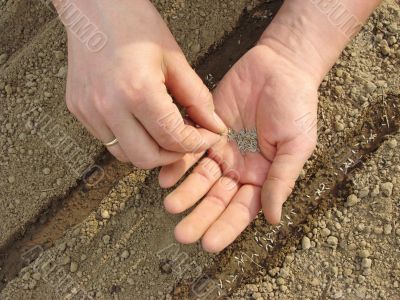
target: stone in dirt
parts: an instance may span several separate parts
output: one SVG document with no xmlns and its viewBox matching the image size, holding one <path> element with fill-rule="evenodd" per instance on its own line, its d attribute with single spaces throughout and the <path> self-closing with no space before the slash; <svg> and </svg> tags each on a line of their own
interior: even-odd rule
<svg viewBox="0 0 400 300">
<path fill-rule="evenodd" d="M 101 210 L 101 217 L 104 219 L 110 219 L 110 214 L 108 210 Z"/>
<path fill-rule="evenodd" d="M 306 236 L 304 236 L 302 240 L 302 249 L 305 250 L 310 249 L 311 247 L 311 243 L 310 239 Z"/>
<path fill-rule="evenodd" d="M 355 205 L 359 202 L 361 201 L 357 198 L 357 196 L 353 194 L 351 194 L 347 199 L 347 201 L 345 205 L 348 207 L 351 207 Z"/>
<path fill-rule="evenodd" d="M 393 189 L 393 183 L 389 182 L 387 182 L 382 184 L 381 185 L 381 189 L 384 196 L 389 197 L 392 195 Z"/>
</svg>

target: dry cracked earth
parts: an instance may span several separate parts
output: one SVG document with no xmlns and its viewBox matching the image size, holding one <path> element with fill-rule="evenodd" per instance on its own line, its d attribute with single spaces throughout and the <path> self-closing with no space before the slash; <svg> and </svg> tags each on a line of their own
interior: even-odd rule
<svg viewBox="0 0 400 300">
<path fill-rule="evenodd" d="M 400 299 L 400 89 L 399 85 L 400 51 L 400 5 L 395 0 L 386 0 L 372 16 L 361 32 L 345 50 L 320 87 L 317 150 L 306 165 L 291 197 L 285 205 L 284 217 L 278 226 L 270 227 L 260 215 L 233 245 L 218 255 L 204 254 L 199 245 L 183 246 L 174 242 L 173 227 L 183 217 L 167 215 L 162 206 L 162 199 L 168 193 L 157 186 L 157 171 L 143 171 L 114 161 L 67 111 L 64 100 L 66 61 L 66 40 L 63 28 L 52 9 L 39 1 L 0 0 L 0 176 L 0 299 Z M 156 4 L 190 61 L 209 86 L 213 87 L 228 69 L 254 42 L 279 7 L 281 1 L 228 1 L 156 0 Z"/>
</svg>

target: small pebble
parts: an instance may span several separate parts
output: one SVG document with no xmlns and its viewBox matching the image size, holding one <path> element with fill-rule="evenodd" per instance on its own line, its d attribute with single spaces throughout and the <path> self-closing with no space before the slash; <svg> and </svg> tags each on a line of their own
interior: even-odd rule
<svg viewBox="0 0 400 300">
<path fill-rule="evenodd" d="M 37 281 L 33 279 L 32 279 L 29 284 L 29 289 L 31 289 L 31 290 L 35 288 L 37 283 Z"/>
<path fill-rule="evenodd" d="M 9 176 L 8 178 L 8 182 L 11 184 L 15 182 L 15 177 L 13 176 Z"/>
<path fill-rule="evenodd" d="M 110 219 L 110 214 L 108 210 L 101 210 L 101 217 L 104 219 Z"/>
<path fill-rule="evenodd" d="M 108 235 L 104 235 L 102 239 L 103 243 L 106 244 L 106 245 L 110 243 L 111 237 Z"/>
<path fill-rule="evenodd" d="M 336 130 L 340 132 L 344 130 L 345 129 L 345 125 L 344 124 L 340 122 L 336 122 L 335 126 Z"/>
<path fill-rule="evenodd" d="M 55 51 L 54 53 L 57 60 L 62 61 L 65 57 L 64 53 L 62 52 L 64 51 Z"/>
<path fill-rule="evenodd" d="M 361 263 L 361 267 L 364 269 L 371 268 L 372 264 L 372 260 L 368 258 L 363 258 Z"/>
<path fill-rule="evenodd" d="M 200 52 L 201 50 L 201 45 L 198 43 L 194 43 L 191 47 L 191 52 L 192 50 L 193 54 L 196 54 Z"/>
<path fill-rule="evenodd" d="M 330 235 L 331 233 L 331 231 L 327 228 L 323 228 L 321 231 L 322 236 L 326 237 Z"/>
<path fill-rule="evenodd" d="M 61 67 L 56 75 L 56 77 L 63 79 L 66 77 L 67 72 L 67 68 L 68 67 L 64 66 L 62 67 Z"/>
<path fill-rule="evenodd" d="M 73 273 L 77 272 L 78 268 L 78 264 L 76 262 L 72 262 L 70 266 L 70 271 Z"/>
<path fill-rule="evenodd" d="M 289 264 L 294 261 L 294 256 L 292 255 L 287 255 L 285 259 L 285 263 L 288 264 Z"/>
<path fill-rule="evenodd" d="M 380 185 L 381 189 L 384 196 L 389 197 L 392 195 L 393 189 L 393 183 L 389 182 L 387 182 Z"/>
<path fill-rule="evenodd" d="M 23 280 L 26 281 L 30 280 L 31 278 L 31 274 L 28 272 L 26 272 L 22 277 Z"/>
<path fill-rule="evenodd" d="M 391 224 L 388 224 L 384 225 L 384 234 L 386 235 L 390 235 L 392 231 L 392 227 Z"/>
<path fill-rule="evenodd" d="M 327 243 L 332 246 L 337 246 L 338 242 L 338 238 L 334 236 L 329 236 L 327 239 Z"/>
<path fill-rule="evenodd" d="M 365 277 L 363 275 L 359 275 L 358 278 L 358 282 L 361 283 L 365 282 Z"/>
<path fill-rule="evenodd" d="M 50 170 L 49 168 L 45 168 L 42 170 L 43 174 L 48 175 L 49 175 L 51 171 Z"/>
<path fill-rule="evenodd" d="M 332 298 L 335 299 L 341 299 L 343 295 L 343 292 L 339 290 L 340 291 L 335 292 L 335 294 L 333 294 Z"/>
<path fill-rule="evenodd" d="M 305 250 L 310 249 L 311 245 L 311 243 L 310 239 L 306 236 L 304 236 L 302 240 L 302 249 Z"/>
<path fill-rule="evenodd" d="M 352 194 L 349 197 L 348 195 L 347 201 L 345 205 L 348 207 L 351 207 L 355 205 L 360 202 L 360 201 L 356 195 Z"/>
<path fill-rule="evenodd" d="M 395 149 L 398 145 L 398 143 L 396 139 L 392 139 L 388 141 L 388 144 L 391 149 Z"/>
<path fill-rule="evenodd" d="M 370 252 L 369 251 L 365 249 L 366 250 L 361 250 L 359 253 L 359 257 L 364 258 L 368 258 L 370 256 Z"/>
<path fill-rule="evenodd" d="M 10 85 L 6 85 L 5 88 L 6 93 L 7 95 L 11 95 L 13 91 L 13 89 Z"/>
<path fill-rule="evenodd" d="M 0 65 L 4 64 L 7 60 L 8 59 L 8 55 L 5 53 L 4 53 L 0 55 Z"/>
<path fill-rule="evenodd" d="M 383 228 L 381 227 L 374 227 L 374 229 L 373 230 L 376 235 L 381 235 L 383 232 Z"/>
<path fill-rule="evenodd" d="M 67 246 L 66 242 L 64 242 L 58 245 L 58 249 L 60 252 L 64 252 L 65 251 Z"/>
<path fill-rule="evenodd" d="M 358 196 L 360 197 L 358 198 L 364 198 L 368 196 L 369 194 L 369 188 L 367 187 L 362 188 L 359 192 Z"/>
<path fill-rule="evenodd" d="M 39 281 L 41 278 L 41 274 L 38 272 L 32 274 L 32 278 L 36 280 L 37 281 Z"/>
<path fill-rule="evenodd" d="M 285 284 L 285 280 L 281 277 L 279 277 L 276 279 L 276 283 L 279 285 L 281 285 Z"/>
<path fill-rule="evenodd" d="M 377 88 L 377 87 L 373 82 L 369 82 L 366 84 L 366 88 L 369 93 L 373 93 Z"/>
<path fill-rule="evenodd" d="M 124 250 L 121 255 L 121 256 L 123 259 L 127 259 L 128 258 L 130 254 L 129 251 L 125 250 Z"/>
<path fill-rule="evenodd" d="M 71 260 L 69 256 L 65 255 L 61 258 L 60 263 L 60 265 L 64 266 L 65 265 L 69 264 Z"/>
<path fill-rule="evenodd" d="M 381 48 L 381 52 L 384 56 L 388 56 L 391 52 L 391 50 L 389 46 L 384 46 Z"/>
</svg>

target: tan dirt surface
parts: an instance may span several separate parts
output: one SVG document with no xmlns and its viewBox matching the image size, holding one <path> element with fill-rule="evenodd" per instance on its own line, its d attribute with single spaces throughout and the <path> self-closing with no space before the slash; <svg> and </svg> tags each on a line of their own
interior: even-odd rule
<svg viewBox="0 0 400 300">
<path fill-rule="evenodd" d="M 0 249 L 4 247 L 17 236 L 22 234 L 49 206 L 55 200 L 63 197 L 87 171 L 98 170 L 92 166 L 96 159 L 104 150 L 99 142 L 95 141 L 68 112 L 64 101 L 65 79 L 67 69 L 66 56 L 66 39 L 63 27 L 50 8 L 38 1 L 16 1 L 0 1 L 0 26 L 2 30 L 0 40 L 0 99 L 1 103 L 0 120 L 0 146 L 2 153 L 0 160 L 0 221 Z M 206 52 L 210 46 L 216 44 L 225 34 L 233 29 L 243 10 L 254 5 L 255 1 L 244 0 L 227 3 L 212 1 L 155 1 L 187 56 L 192 63 Z"/>
<path fill-rule="evenodd" d="M 20 259 L 28 265 L 0 292 L 0 299 L 62 299 L 73 293 L 95 299 L 211 299 L 225 298 L 236 299 L 399 299 L 400 291 L 400 229 L 399 225 L 400 191 L 400 98 L 399 81 L 400 55 L 400 6 L 393 0 L 387 0 L 374 14 L 358 36 L 346 49 L 331 72 L 326 77 L 320 89 L 319 129 L 319 142 L 317 150 L 305 167 L 292 196 L 285 206 L 284 218 L 279 226 L 268 226 L 261 214 L 238 240 L 220 255 L 205 254 L 198 245 L 182 246 L 174 242 L 172 230 L 181 217 L 167 215 L 162 206 L 162 201 L 167 192 L 158 188 L 156 171 L 148 172 L 130 169 L 120 164 L 105 164 L 109 173 L 121 178 L 117 183 L 109 178 L 104 186 L 113 186 L 110 192 L 95 193 L 88 198 L 100 198 L 87 210 L 88 216 L 81 216 L 74 227 L 56 234 L 42 229 L 40 234 L 32 233 L 33 240 Z M 196 56 L 190 50 L 198 50 L 187 36 L 203 37 L 192 32 L 207 20 L 204 30 L 228 26 L 217 38 L 204 46 L 198 55 L 204 54 L 210 45 L 222 37 L 223 32 L 231 30 L 246 3 L 225 4 L 206 2 L 175 1 L 173 5 L 163 1 L 162 8 L 180 40 L 193 62 Z M 57 169 L 66 170 L 65 166 L 50 160 L 50 152 L 47 164 L 37 158 L 36 173 L 22 167 L 24 163 L 17 165 L 19 154 L 5 152 L 9 166 L 1 169 L 6 179 L 12 175 L 26 193 L 33 193 L 33 184 L 46 186 L 58 176 Z M 102 151 L 66 113 L 60 92 L 58 105 L 64 113 L 57 116 L 57 121 L 67 118 L 66 128 L 84 141 L 88 140 L 90 158 Z M 9 189 L 2 212 L 16 226 L 24 219 L 15 209 L 14 217 L 10 218 L 9 199 L 20 190 L 15 187 Z M 176 18 L 194 11 L 194 30 L 182 34 L 183 26 Z M 233 17 L 231 26 L 220 24 L 225 19 L 216 17 L 219 10 Z M 3 118 L 17 115 L 10 99 L 14 93 L 3 100 L 10 105 Z M 298 121 L 305 131 L 315 124 L 306 118 Z M 42 33 L 45 49 L 54 44 L 54 40 Z M 73 199 L 88 197 L 87 191 L 74 192 Z M 52 201 L 50 197 L 32 202 L 45 206 Z M 3 134 L 11 140 L 15 137 L 6 126 Z M 10 122 L 12 130 L 22 123 L 16 118 Z M 55 101 L 44 101 L 45 112 Z M 49 32 L 56 29 L 58 24 L 48 23 Z M 10 65 L 24 60 L 22 55 L 17 59 L 11 59 Z M 215 15 L 215 23 L 211 26 L 208 19 Z M 45 167 L 50 168 L 51 174 L 42 174 Z M 63 206 L 68 212 L 75 210 L 72 206 Z M 199 9 L 210 13 L 202 17 Z M 71 184 L 76 182 L 76 178 L 70 174 Z M 74 216 L 67 213 L 67 217 L 57 214 L 62 219 Z M 1 75 L 11 72 L 8 66 Z M 53 68 L 55 73 L 59 72 L 58 65 Z M 18 177 L 18 172 L 30 176 Z M 46 224 L 52 224 L 51 214 Z M 15 138 L 16 145 L 24 145 Z M 25 201 L 18 209 L 27 206 Z M 42 147 L 39 142 L 34 149 Z M 8 182 L 2 190 L 7 191 Z M 32 157 L 30 164 L 36 165 Z M 29 212 L 34 206 L 26 207 Z"/>
</svg>

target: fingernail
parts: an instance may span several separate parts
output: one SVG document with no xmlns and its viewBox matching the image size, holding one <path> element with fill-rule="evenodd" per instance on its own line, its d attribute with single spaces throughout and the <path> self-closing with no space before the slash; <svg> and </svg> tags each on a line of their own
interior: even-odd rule
<svg viewBox="0 0 400 300">
<path fill-rule="evenodd" d="M 222 134 L 225 134 L 228 130 L 227 126 L 225 124 L 221 118 L 220 118 L 216 112 L 213 113 L 214 119 L 215 119 L 220 130 L 221 135 Z"/>
</svg>

